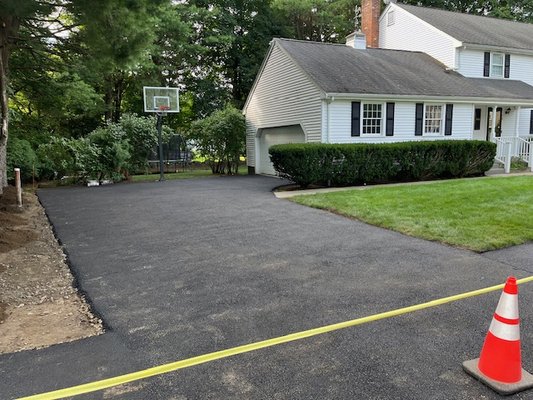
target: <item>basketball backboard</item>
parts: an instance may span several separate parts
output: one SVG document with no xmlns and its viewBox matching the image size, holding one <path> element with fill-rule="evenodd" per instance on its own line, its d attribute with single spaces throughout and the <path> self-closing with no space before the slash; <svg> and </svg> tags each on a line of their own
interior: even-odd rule
<svg viewBox="0 0 533 400">
<path fill-rule="evenodd" d="M 163 109 L 165 113 L 179 113 L 179 93 L 178 88 L 160 87 L 147 87 L 143 87 L 144 97 L 144 112 L 159 112 Z"/>
</svg>

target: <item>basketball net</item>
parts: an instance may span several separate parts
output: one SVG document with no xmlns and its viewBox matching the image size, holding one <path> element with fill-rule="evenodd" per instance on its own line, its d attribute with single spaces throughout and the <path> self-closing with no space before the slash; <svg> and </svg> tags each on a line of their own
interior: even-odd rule
<svg viewBox="0 0 533 400">
<path fill-rule="evenodd" d="M 155 113 L 159 116 L 165 116 L 170 108 L 169 106 L 165 105 L 161 105 L 158 107 L 158 111 Z"/>
</svg>

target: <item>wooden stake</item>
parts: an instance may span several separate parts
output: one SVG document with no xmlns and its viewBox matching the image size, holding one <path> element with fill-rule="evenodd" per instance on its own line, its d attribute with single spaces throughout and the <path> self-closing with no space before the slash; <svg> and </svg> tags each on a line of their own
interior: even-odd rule
<svg viewBox="0 0 533 400">
<path fill-rule="evenodd" d="M 22 207 L 22 196 L 21 185 L 20 168 L 16 168 L 14 169 L 15 173 L 15 180 L 17 196 L 17 203 L 18 207 Z"/>
</svg>

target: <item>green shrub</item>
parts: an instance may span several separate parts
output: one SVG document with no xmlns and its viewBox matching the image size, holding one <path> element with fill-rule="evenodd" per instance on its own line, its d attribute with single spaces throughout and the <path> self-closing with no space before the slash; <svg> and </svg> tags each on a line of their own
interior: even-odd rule
<svg viewBox="0 0 533 400">
<path fill-rule="evenodd" d="M 192 125 L 189 137 L 193 140 L 201 156 L 206 158 L 206 161 L 211 168 L 213 173 L 222 174 L 237 174 L 241 155 L 245 153 L 245 134 L 246 128 L 245 119 L 241 112 L 232 106 L 227 106 L 224 110 L 217 111 L 204 119 L 195 121 Z"/>
<path fill-rule="evenodd" d="M 269 151 L 275 170 L 283 177 L 291 180 L 303 187 L 313 184 L 338 186 L 424 180 L 481 175 L 493 165 L 497 145 L 489 142 L 465 140 L 461 141 L 451 140 L 440 141 L 427 141 L 374 144 L 290 144 L 272 146 Z"/>
<path fill-rule="evenodd" d="M 7 172 L 9 180 L 14 178 L 14 168 L 21 168 L 21 179 L 25 181 L 32 179 L 34 169 L 37 175 L 40 167 L 38 158 L 31 145 L 27 140 L 10 137 L 7 146 Z"/>
<path fill-rule="evenodd" d="M 70 150 L 69 144 L 70 139 L 52 136 L 48 143 L 41 144 L 37 149 L 37 154 L 41 162 L 41 170 L 40 177 L 43 179 L 56 179 L 71 174 L 74 169 L 75 161 L 74 156 Z"/>
<path fill-rule="evenodd" d="M 101 182 L 106 179 L 110 179 L 115 181 L 122 180 L 124 170 L 127 166 L 130 158 L 130 146 L 125 137 L 124 131 L 119 124 L 110 124 L 106 127 L 98 128 L 89 135 L 88 139 L 90 144 L 94 147 L 95 151 L 92 158 L 87 158 L 87 171 L 90 177 L 94 178 Z"/>
<path fill-rule="evenodd" d="M 129 145 L 130 157 L 128 161 L 128 167 L 133 171 L 144 171 L 147 165 L 148 158 L 151 153 L 152 149 L 156 147 L 158 143 L 157 138 L 156 121 L 156 117 L 140 117 L 135 114 L 124 114 L 121 118 L 118 124 L 122 129 L 124 138 L 128 141 Z M 166 126 L 163 127 L 168 129 Z"/>
</svg>

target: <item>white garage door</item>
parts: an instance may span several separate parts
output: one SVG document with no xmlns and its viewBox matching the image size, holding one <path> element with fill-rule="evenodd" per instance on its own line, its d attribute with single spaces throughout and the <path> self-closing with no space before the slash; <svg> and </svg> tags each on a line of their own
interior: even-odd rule
<svg viewBox="0 0 533 400">
<path fill-rule="evenodd" d="M 269 147 L 276 144 L 299 143 L 305 143 L 305 135 L 300 125 L 293 125 L 284 127 L 263 129 L 259 138 L 259 147 L 258 151 L 259 158 L 256 172 L 262 174 L 275 175 L 276 173 L 272 165 L 268 151 Z"/>
</svg>

